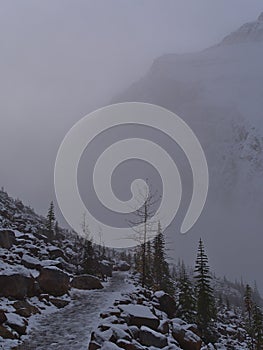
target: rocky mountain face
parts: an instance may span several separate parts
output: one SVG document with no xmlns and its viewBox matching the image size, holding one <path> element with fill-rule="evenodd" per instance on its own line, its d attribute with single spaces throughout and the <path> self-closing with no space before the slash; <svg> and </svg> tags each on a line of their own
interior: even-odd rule
<svg viewBox="0 0 263 350">
<path fill-rule="evenodd" d="M 207 158 L 210 176 L 210 186 L 205 210 L 193 230 L 197 237 L 201 236 L 208 240 L 211 236 L 210 252 L 222 267 L 221 274 L 227 267 L 232 279 L 238 271 L 233 265 L 233 252 L 236 252 L 235 261 L 239 260 L 241 272 L 237 273 L 256 279 L 259 272 L 259 266 L 263 263 L 261 250 L 256 242 L 262 239 L 262 223 L 263 189 L 262 183 L 263 167 L 263 124 L 262 117 L 263 105 L 262 101 L 263 91 L 263 14 L 254 22 L 246 24 L 225 38 L 219 44 L 200 52 L 185 54 L 166 54 L 156 59 L 145 76 L 117 97 L 113 102 L 139 101 L 160 105 L 176 113 L 189 124 L 201 142 Z M 187 169 L 185 165 L 181 164 L 178 168 L 183 179 Z M 184 189 L 185 193 L 190 193 L 192 188 L 189 180 Z M 180 237 L 176 242 L 179 251 L 184 251 L 186 247 L 180 247 Z M 176 146 L 169 154 L 176 159 Z M 164 136 L 160 139 L 165 149 L 167 143 Z M 247 252 L 247 247 L 254 252 L 251 257 Z M 176 222 L 170 231 L 176 232 Z M 258 282 L 263 289 L 263 278 Z M 223 253 L 224 259 L 220 259 Z"/>
<path fill-rule="evenodd" d="M 247 42 L 256 41 L 263 41 L 263 13 L 261 13 L 257 20 L 253 22 L 247 23 L 243 25 L 236 31 L 232 33 L 223 39 L 221 45 L 228 44 Z"/>
</svg>

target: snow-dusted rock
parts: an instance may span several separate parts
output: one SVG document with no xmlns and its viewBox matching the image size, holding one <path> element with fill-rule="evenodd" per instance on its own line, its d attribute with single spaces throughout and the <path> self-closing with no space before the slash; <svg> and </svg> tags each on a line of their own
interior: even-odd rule
<svg viewBox="0 0 263 350">
<path fill-rule="evenodd" d="M 134 325 L 140 327 L 144 325 L 149 327 L 152 329 L 157 330 L 159 325 L 159 320 L 152 312 L 149 307 L 148 307 L 141 305 L 136 305 L 130 304 L 132 305 L 120 305 L 119 307 L 127 316 L 127 323 L 130 325 Z"/>
<path fill-rule="evenodd" d="M 147 346 L 153 346 L 157 348 L 163 348 L 168 345 L 167 337 L 145 326 L 142 326 L 140 330 L 139 336 L 141 344 Z"/>
<path fill-rule="evenodd" d="M 102 289 L 103 287 L 103 286 L 98 278 L 91 275 L 86 274 L 84 275 L 75 276 L 71 282 L 71 286 L 74 288 L 86 290 L 98 289 Z"/>
<path fill-rule="evenodd" d="M 165 312 L 170 318 L 174 317 L 177 309 L 177 306 L 175 301 L 173 297 L 168 294 L 163 292 L 164 291 L 157 291 L 156 293 L 155 291 L 154 297 L 157 298 L 159 304 L 159 308 L 160 310 Z"/>
<path fill-rule="evenodd" d="M 184 350 L 200 350 L 201 348 L 202 342 L 201 338 L 191 331 L 187 329 L 185 329 L 185 326 L 183 326 L 176 322 L 173 322 L 172 327 L 172 335 L 174 338 Z"/>
<path fill-rule="evenodd" d="M 13 306 L 15 309 L 17 314 L 23 317 L 27 317 L 27 318 L 34 314 L 36 314 L 40 313 L 39 309 L 35 306 L 31 304 L 27 301 L 22 300 L 20 301 L 16 301 L 13 305 Z"/>
<path fill-rule="evenodd" d="M 22 335 L 26 334 L 26 330 L 28 322 L 23 318 L 20 316 L 13 313 L 9 313 L 5 316 L 7 316 L 7 320 L 6 323 L 20 335 Z"/>
</svg>

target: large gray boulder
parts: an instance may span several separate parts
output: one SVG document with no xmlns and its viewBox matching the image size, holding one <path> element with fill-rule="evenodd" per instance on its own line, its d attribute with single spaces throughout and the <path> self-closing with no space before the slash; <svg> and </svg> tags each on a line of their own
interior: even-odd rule
<svg viewBox="0 0 263 350">
<path fill-rule="evenodd" d="M 66 273 L 56 267 L 45 267 L 40 270 L 40 274 L 37 279 L 38 282 L 41 290 L 46 293 L 50 294 L 54 296 L 61 296 L 65 294 L 69 291 L 70 287 L 70 276 Z"/>
<path fill-rule="evenodd" d="M 72 279 L 71 284 L 71 285 L 73 288 L 86 290 L 98 289 L 102 289 L 103 287 L 103 286 L 98 278 L 91 275 L 86 274 L 82 275 L 76 276 Z"/>
</svg>

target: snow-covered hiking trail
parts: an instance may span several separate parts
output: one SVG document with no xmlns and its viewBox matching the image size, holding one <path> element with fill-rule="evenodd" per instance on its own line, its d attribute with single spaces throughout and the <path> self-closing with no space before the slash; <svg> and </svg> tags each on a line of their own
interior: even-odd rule
<svg viewBox="0 0 263 350">
<path fill-rule="evenodd" d="M 106 308 L 112 305 L 113 301 L 119 298 L 122 292 L 131 290 L 133 286 L 125 281 L 128 273 L 118 272 L 114 272 L 112 277 L 103 290 L 89 291 L 80 291 L 74 290 L 71 295 L 72 299 L 71 303 L 63 309 L 57 311 L 53 313 L 46 315 L 37 316 L 25 341 L 15 349 L 24 350 L 87 350 L 91 332 L 96 326 L 99 320 L 99 314 Z"/>
</svg>

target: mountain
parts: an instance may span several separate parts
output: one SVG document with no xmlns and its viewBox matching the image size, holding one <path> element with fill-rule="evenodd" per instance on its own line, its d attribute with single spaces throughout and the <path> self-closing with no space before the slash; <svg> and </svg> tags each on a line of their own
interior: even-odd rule
<svg viewBox="0 0 263 350">
<path fill-rule="evenodd" d="M 263 166 L 263 62 L 263 12 L 256 21 L 244 25 L 236 31 L 227 36 L 218 44 L 200 52 L 183 54 L 166 54 L 156 59 L 145 76 L 135 83 L 114 99 L 114 102 L 137 101 L 152 103 L 162 106 L 176 113 L 189 124 L 201 142 L 207 157 L 210 176 L 210 185 L 207 203 L 204 212 L 193 229 L 194 235 L 210 238 L 210 250 L 216 261 L 222 265 L 222 271 L 227 269 L 232 278 L 243 273 L 249 278 L 256 279 L 263 261 L 261 247 L 256 243 L 262 239 L 262 228 L 263 188 L 262 184 Z M 184 166 L 180 170 L 183 175 L 186 168 Z M 182 251 L 178 237 L 178 250 Z M 263 277 L 259 286 L 263 290 Z M 192 186 L 188 183 L 186 191 Z M 248 254 L 249 249 L 254 254 Z M 167 142 L 163 139 L 164 147 Z M 185 250 L 190 248 L 185 246 Z"/>
</svg>

